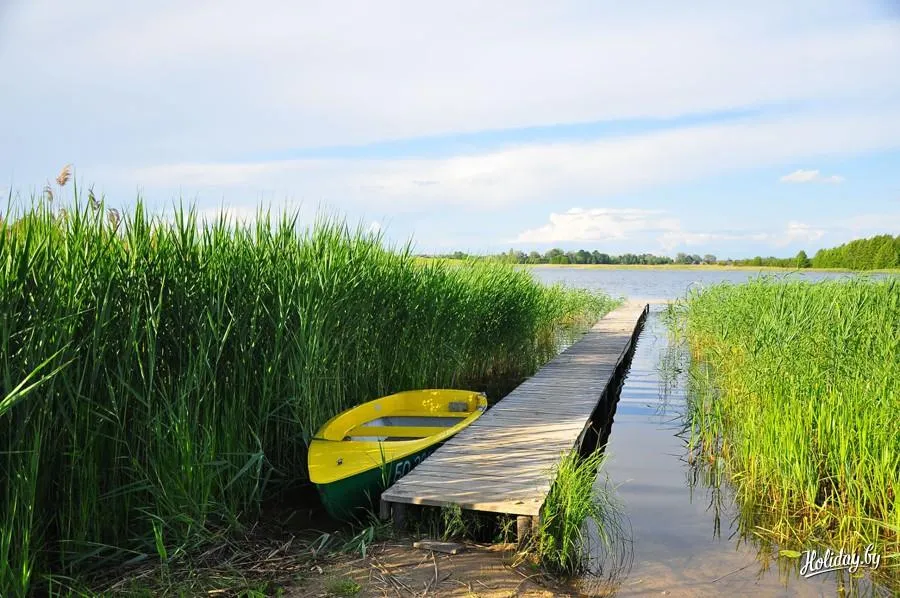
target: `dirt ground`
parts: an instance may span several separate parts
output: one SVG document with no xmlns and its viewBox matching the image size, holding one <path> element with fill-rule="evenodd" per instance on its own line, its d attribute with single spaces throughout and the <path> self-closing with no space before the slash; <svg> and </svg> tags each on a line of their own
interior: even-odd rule
<svg viewBox="0 0 900 598">
<path fill-rule="evenodd" d="M 294 598 L 330 597 L 334 596 L 387 597 L 509 598 L 514 597 L 543 598 L 579 595 L 546 578 L 526 564 L 514 566 L 515 546 L 511 544 L 477 545 L 468 543 L 463 552 L 453 555 L 413 548 L 413 539 L 383 541 L 371 546 L 365 558 L 351 557 L 330 562 L 313 568 L 298 585 L 287 589 L 283 596 Z"/>
</svg>

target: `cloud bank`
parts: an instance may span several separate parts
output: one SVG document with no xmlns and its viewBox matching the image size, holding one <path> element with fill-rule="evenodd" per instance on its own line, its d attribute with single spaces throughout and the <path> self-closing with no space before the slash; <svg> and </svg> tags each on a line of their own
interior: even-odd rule
<svg viewBox="0 0 900 598">
<path fill-rule="evenodd" d="M 557 243 L 566 244 L 577 242 L 592 244 L 631 240 L 654 241 L 667 252 L 682 246 L 699 246 L 722 241 L 752 241 L 776 247 L 782 247 L 799 242 L 811 242 L 822 238 L 827 232 L 822 228 L 795 221 L 790 221 L 782 231 L 738 231 L 702 232 L 683 230 L 681 220 L 664 210 L 658 210 L 597 208 L 591 209 L 574 208 L 562 213 L 551 213 L 547 224 L 523 231 L 510 241 L 517 244 L 546 245 Z"/>
</svg>

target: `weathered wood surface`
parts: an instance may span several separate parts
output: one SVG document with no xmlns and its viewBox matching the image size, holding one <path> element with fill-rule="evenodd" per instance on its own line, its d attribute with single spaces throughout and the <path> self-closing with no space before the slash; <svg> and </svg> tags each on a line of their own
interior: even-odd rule
<svg viewBox="0 0 900 598">
<path fill-rule="evenodd" d="M 538 515 L 551 486 L 554 465 L 576 445 L 590 422 L 591 415 L 633 342 L 648 308 L 645 302 L 628 302 L 602 319 L 580 339 L 490 409 L 474 423 L 451 439 L 382 494 L 382 514 L 388 513 L 388 504 L 414 504 L 434 506 L 457 505 L 465 509 L 534 517 Z"/>
</svg>

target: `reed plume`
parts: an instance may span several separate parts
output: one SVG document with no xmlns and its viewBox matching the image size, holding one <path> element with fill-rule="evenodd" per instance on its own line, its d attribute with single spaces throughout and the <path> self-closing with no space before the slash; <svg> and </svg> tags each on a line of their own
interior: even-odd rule
<svg viewBox="0 0 900 598">
<path fill-rule="evenodd" d="M 66 164 L 62 169 L 56 179 L 56 183 L 61 187 L 65 186 L 71 176 L 72 166 L 71 164 Z"/>
</svg>

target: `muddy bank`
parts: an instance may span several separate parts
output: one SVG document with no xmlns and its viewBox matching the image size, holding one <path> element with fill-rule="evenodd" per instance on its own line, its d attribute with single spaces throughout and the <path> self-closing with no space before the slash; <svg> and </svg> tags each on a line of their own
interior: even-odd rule
<svg viewBox="0 0 900 598">
<path fill-rule="evenodd" d="M 333 558 L 313 568 L 295 585 L 285 588 L 284 597 L 303 598 L 336 596 L 381 597 L 423 597 L 428 596 L 478 598 L 509 598 L 513 597 L 546 598 L 557 596 L 578 596 L 576 592 L 546 577 L 528 564 L 515 564 L 515 544 L 466 544 L 463 552 L 453 555 L 413 548 L 413 538 L 384 541 L 370 546 L 364 558 L 359 555 Z"/>
</svg>

